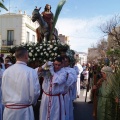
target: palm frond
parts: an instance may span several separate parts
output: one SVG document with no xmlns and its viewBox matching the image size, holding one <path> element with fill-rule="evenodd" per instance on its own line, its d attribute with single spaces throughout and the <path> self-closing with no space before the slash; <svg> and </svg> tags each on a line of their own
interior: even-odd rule
<svg viewBox="0 0 120 120">
<path fill-rule="evenodd" d="M 58 19 L 58 18 L 63 6 L 67 0 L 60 0 L 60 2 L 58 4 L 55 14 L 53 21 L 52 30 L 50 32 L 50 39 L 51 41 L 51 37 L 53 32 Z"/>
<path fill-rule="evenodd" d="M 0 3 L 0 7 L 6 10 L 7 12 L 8 10 L 1 1 Z"/>
<path fill-rule="evenodd" d="M 120 90 L 120 70 L 118 70 L 113 76 L 109 76 L 109 85 L 108 89 L 112 89 L 114 91 L 115 97 L 119 97 L 120 92 L 119 94 Z"/>
</svg>

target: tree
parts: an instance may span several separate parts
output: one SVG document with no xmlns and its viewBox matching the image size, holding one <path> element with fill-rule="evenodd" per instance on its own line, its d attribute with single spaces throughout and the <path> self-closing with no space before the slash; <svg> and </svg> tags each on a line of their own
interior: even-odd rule
<svg viewBox="0 0 120 120">
<path fill-rule="evenodd" d="M 2 8 L 6 10 L 7 12 L 8 10 L 3 3 L 5 1 L 3 0 L 1 1 L 0 2 L 0 8 Z"/>
<path fill-rule="evenodd" d="M 116 15 L 108 21 L 102 25 L 100 27 L 101 31 L 107 35 L 109 35 L 107 36 L 111 38 L 111 42 L 114 42 L 116 46 L 119 46 L 120 48 L 120 16 Z"/>
<path fill-rule="evenodd" d="M 107 44 L 107 40 L 103 38 L 104 39 L 100 39 L 96 44 L 92 44 L 91 47 L 92 48 L 88 50 L 90 51 L 87 53 L 89 53 L 88 57 L 89 61 L 100 60 L 98 61 L 102 60 L 104 62 L 105 57 L 106 58 Z"/>
<path fill-rule="evenodd" d="M 120 16 L 116 15 L 108 21 L 102 25 L 100 27 L 101 31 L 105 34 L 108 35 L 108 47 L 107 54 L 112 64 L 113 64 L 117 63 L 115 62 L 118 61 L 117 64 L 120 65 Z"/>
<path fill-rule="evenodd" d="M 107 46 L 107 42 L 104 38 L 100 40 L 99 40 L 97 44 L 98 53 L 99 53 L 101 57 L 106 57 Z"/>
</svg>

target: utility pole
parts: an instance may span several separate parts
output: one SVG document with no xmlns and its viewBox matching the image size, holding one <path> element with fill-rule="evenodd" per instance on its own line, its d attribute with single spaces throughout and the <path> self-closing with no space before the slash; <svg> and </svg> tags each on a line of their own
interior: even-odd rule
<svg viewBox="0 0 120 120">
<path fill-rule="evenodd" d="M 10 0 L 9 1 L 9 15 L 10 13 Z"/>
</svg>

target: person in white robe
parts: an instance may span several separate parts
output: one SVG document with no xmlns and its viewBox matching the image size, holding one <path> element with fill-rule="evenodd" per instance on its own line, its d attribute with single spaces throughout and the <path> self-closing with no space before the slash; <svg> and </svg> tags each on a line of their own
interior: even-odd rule
<svg viewBox="0 0 120 120">
<path fill-rule="evenodd" d="M 73 84 L 72 89 L 72 99 L 73 101 L 76 100 L 77 96 L 77 78 Z M 74 63 L 73 69 L 75 69 L 77 77 L 79 74 L 79 69 L 77 65 L 75 64 Z"/>
<path fill-rule="evenodd" d="M 79 73 L 77 77 L 77 98 L 79 98 L 80 94 L 80 77 L 81 73 L 83 70 L 82 66 L 81 65 L 77 60 L 76 63 L 77 68 L 78 66 L 79 72 Z"/>
<path fill-rule="evenodd" d="M 62 58 L 60 57 L 57 57 L 54 61 L 52 66 L 52 63 L 49 67 L 49 70 L 45 70 L 46 66 L 46 62 L 42 67 L 41 66 L 38 70 L 40 73 L 41 71 L 44 78 L 42 87 L 43 91 L 41 103 L 40 108 L 40 115 L 39 120 L 65 120 L 65 113 L 64 104 L 63 95 L 62 95 L 64 92 L 64 87 L 66 80 L 67 75 L 63 68 L 62 67 Z"/>
<path fill-rule="evenodd" d="M 2 66 L 2 64 L 0 64 L 0 120 L 2 120 L 3 107 L 2 100 L 2 91 L 1 90 L 2 78 L 4 70 Z"/>
<path fill-rule="evenodd" d="M 40 94 L 40 87 L 37 72 L 33 69 L 27 66 L 28 58 L 28 54 L 27 50 L 23 47 L 18 47 L 16 50 L 15 55 L 16 59 L 16 63 L 5 70 L 3 74 L 2 83 L 2 100 L 5 107 L 4 109 L 3 116 L 3 120 L 34 120 L 34 116 L 33 109 L 32 105 L 36 104 L 38 98 Z"/>
<path fill-rule="evenodd" d="M 65 105 L 66 119 L 67 120 L 74 120 L 73 109 L 73 98 L 72 100 L 73 96 L 72 92 L 73 90 L 72 91 L 74 84 L 75 83 L 77 79 L 77 75 L 75 70 L 74 69 L 70 67 L 70 58 L 67 56 L 65 56 L 64 64 L 64 68 L 67 74 L 67 76 L 65 88 L 65 93 L 64 97 Z"/>
</svg>

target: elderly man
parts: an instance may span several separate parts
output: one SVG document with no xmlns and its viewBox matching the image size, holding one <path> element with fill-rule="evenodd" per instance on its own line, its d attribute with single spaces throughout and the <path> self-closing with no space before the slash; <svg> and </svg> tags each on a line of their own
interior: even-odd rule
<svg viewBox="0 0 120 120">
<path fill-rule="evenodd" d="M 2 84 L 2 100 L 4 104 L 5 107 L 3 115 L 3 120 L 34 120 L 34 116 L 33 111 L 32 104 L 35 104 L 38 98 L 40 93 L 40 89 L 37 72 L 33 69 L 27 66 L 28 58 L 28 53 L 26 49 L 22 47 L 18 47 L 15 53 L 15 55 L 17 62 L 13 65 L 4 71 L 6 72 L 3 73 Z"/>
</svg>

